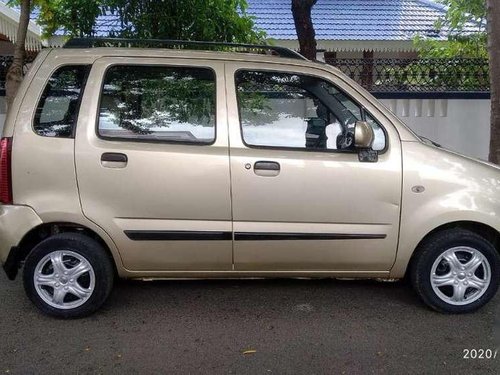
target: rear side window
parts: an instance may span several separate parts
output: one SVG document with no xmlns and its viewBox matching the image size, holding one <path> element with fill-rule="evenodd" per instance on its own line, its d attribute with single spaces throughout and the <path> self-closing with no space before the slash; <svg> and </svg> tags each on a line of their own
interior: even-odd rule
<svg viewBox="0 0 500 375">
<path fill-rule="evenodd" d="M 50 137 L 72 137 L 74 133 L 82 94 L 87 74 L 88 66 L 84 65 L 76 66 L 64 66 L 56 70 L 50 78 L 44 90 L 37 107 L 34 122 L 34 130 L 38 135 Z"/>
<path fill-rule="evenodd" d="M 201 68 L 158 66 L 117 65 L 109 68 L 105 74 L 99 112 L 98 135 L 104 138 L 119 139 L 134 141 L 152 141 L 177 142 L 199 144 L 209 144 L 214 142 L 215 136 L 216 92 L 215 74 L 211 69 Z"/>
</svg>

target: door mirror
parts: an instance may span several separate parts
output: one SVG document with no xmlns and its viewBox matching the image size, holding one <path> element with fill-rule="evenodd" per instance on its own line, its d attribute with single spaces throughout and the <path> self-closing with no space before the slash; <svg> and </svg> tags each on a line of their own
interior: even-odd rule
<svg viewBox="0 0 500 375">
<path fill-rule="evenodd" d="M 372 149 L 372 147 L 374 140 L 374 132 L 372 127 L 365 121 L 357 121 L 355 125 L 354 134 L 354 140 L 355 146 L 358 150 L 358 157 L 361 162 L 378 162 L 378 152 Z"/>
<path fill-rule="evenodd" d="M 374 139 L 374 132 L 371 126 L 365 121 L 357 121 L 355 125 L 354 134 L 354 139 L 355 147 L 359 149 L 371 149 Z"/>
</svg>

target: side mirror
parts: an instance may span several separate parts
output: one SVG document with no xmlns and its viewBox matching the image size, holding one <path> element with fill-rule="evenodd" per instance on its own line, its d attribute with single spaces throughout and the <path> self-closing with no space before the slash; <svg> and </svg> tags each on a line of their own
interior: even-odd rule
<svg viewBox="0 0 500 375">
<path fill-rule="evenodd" d="M 374 133 L 373 129 L 367 122 L 363 121 L 357 121 L 355 125 L 354 132 L 354 142 L 355 146 L 358 151 L 358 155 L 359 161 L 364 162 L 378 162 L 378 151 L 372 150 L 372 146 L 374 141 Z"/>
<path fill-rule="evenodd" d="M 356 148 L 361 149 L 371 149 L 374 139 L 374 133 L 372 128 L 367 122 L 363 121 L 357 121 L 355 125 L 354 134 L 354 143 Z"/>
</svg>

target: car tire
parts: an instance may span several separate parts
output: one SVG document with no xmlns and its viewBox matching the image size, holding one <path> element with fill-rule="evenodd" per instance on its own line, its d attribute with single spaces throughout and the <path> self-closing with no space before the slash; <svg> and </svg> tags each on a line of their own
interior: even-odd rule
<svg viewBox="0 0 500 375">
<path fill-rule="evenodd" d="M 90 237 L 76 233 L 60 233 L 52 236 L 39 243 L 28 255 L 25 262 L 23 275 L 25 292 L 39 310 L 48 315 L 59 318 L 78 318 L 90 315 L 100 307 L 108 297 L 113 287 L 114 271 L 111 258 L 100 244 Z"/>
<path fill-rule="evenodd" d="M 495 294 L 499 286 L 500 274 L 500 257 L 498 252 L 490 242 L 476 233 L 460 228 L 454 228 L 441 231 L 432 235 L 417 249 L 410 268 L 410 279 L 415 291 L 426 304 L 435 310 L 444 313 L 467 313 L 475 311 L 487 303 Z"/>
</svg>

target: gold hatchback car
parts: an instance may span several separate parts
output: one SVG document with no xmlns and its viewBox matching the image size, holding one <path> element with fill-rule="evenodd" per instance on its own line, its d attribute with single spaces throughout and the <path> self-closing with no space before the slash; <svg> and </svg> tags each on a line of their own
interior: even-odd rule
<svg viewBox="0 0 500 375">
<path fill-rule="evenodd" d="M 500 170 L 495 166 L 448 151 L 418 137 L 371 95 L 333 66 L 309 61 L 289 49 L 265 46 L 217 45 L 188 42 L 148 41 L 149 48 L 136 48 L 134 41 L 106 39 L 73 39 L 63 48 L 42 50 L 28 72 L 8 113 L 1 141 L 0 196 L 0 259 L 9 278 L 13 279 L 22 267 L 26 293 L 36 306 L 49 315 L 68 318 L 88 315 L 98 309 L 109 295 L 115 277 L 138 279 L 253 277 L 342 277 L 398 279 L 407 276 L 424 302 L 438 311 L 452 313 L 472 312 L 487 303 L 498 290 L 500 275 Z"/>
</svg>

